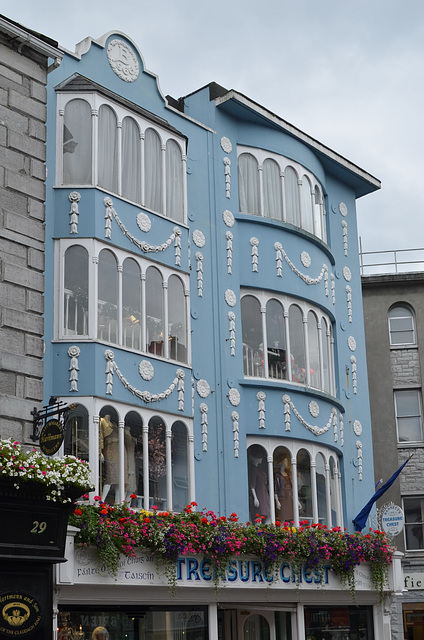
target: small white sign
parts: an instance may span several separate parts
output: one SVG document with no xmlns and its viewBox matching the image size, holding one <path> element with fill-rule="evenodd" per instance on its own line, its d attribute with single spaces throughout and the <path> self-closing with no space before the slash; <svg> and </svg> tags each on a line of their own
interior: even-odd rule
<svg viewBox="0 0 424 640">
<path fill-rule="evenodd" d="M 403 531 L 404 525 L 404 513 L 402 509 L 396 505 L 392 504 L 383 508 L 381 515 L 381 524 L 382 528 L 386 534 L 393 537 L 399 534 Z"/>
</svg>

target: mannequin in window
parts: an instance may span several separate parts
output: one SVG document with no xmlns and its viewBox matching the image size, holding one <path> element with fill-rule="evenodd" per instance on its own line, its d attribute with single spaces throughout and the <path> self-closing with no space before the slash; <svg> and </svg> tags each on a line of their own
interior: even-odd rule
<svg viewBox="0 0 424 640">
<path fill-rule="evenodd" d="M 105 501 L 111 489 L 113 498 L 115 503 L 119 497 L 119 436 L 117 424 L 111 421 L 111 414 L 107 414 L 99 420 L 99 448 L 100 454 L 101 476 L 103 481 L 102 496 L 101 494 L 102 501 Z"/>
<path fill-rule="evenodd" d="M 249 468 L 248 466 L 249 484 L 250 512 L 252 521 L 256 520 L 258 516 L 264 517 L 265 522 L 269 521 L 270 513 L 270 506 L 267 475 L 261 467 L 264 455 L 261 447 L 257 445 L 253 445 L 249 450 Z"/>
<path fill-rule="evenodd" d="M 276 463 L 274 466 L 274 496 L 276 511 L 276 519 L 283 522 L 287 521 L 289 522 L 293 520 L 293 495 L 291 471 L 290 461 L 287 455 L 283 454 L 276 459 Z"/>
</svg>

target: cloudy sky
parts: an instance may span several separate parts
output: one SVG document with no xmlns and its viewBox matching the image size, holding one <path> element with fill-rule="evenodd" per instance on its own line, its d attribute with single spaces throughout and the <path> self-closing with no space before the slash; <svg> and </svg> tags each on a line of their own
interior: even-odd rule
<svg viewBox="0 0 424 640">
<path fill-rule="evenodd" d="M 212 81 L 240 91 L 327 145 L 381 180 L 382 190 L 358 200 L 359 231 L 364 252 L 424 247 L 424 189 L 423 170 L 424 126 L 423 122 L 424 70 L 424 2 L 420 0 L 252 0 L 83 0 L 38 0 L 22 0 L 12 3 L 0 0 L 0 13 L 58 41 L 60 45 L 73 52 L 76 43 L 89 35 L 95 38 L 111 30 L 123 31 L 138 45 L 148 69 L 158 75 L 162 93 L 180 97 Z"/>
</svg>

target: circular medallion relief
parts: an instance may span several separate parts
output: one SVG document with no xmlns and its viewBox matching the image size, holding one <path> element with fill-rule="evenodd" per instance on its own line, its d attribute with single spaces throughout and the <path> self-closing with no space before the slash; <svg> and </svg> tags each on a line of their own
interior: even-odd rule
<svg viewBox="0 0 424 640">
<path fill-rule="evenodd" d="M 209 396 L 210 392 L 210 386 L 206 380 L 202 379 L 198 380 L 196 385 L 197 393 L 198 393 L 200 397 L 205 398 Z"/>
<path fill-rule="evenodd" d="M 139 212 L 137 216 L 137 224 L 141 231 L 146 232 L 150 231 L 151 227 L 151 221 L 149 217 L 146 213 L 142 212 Z"/>
<path fill-rule="evenodd" d="M 227 210 L 225 210 L 222 215 L 223 216 L 223 220 L 227 227 L 233 227 L 235 222 L 234 216 L 231 211 Z"/>
<path fill-rule="evenodd" d="M 139 67 L 136 55 L 131 47 L 123 41 L 118 39 L 113 39 L 109 44 L 107 50 L 107 55 L 109 63 L 112 69 L 119 78 L 127 82 L 132 82 L 136 80 L 139 74 Z"/>
<path fill-rule="evenodd" d="M 347 266 L 346 265 L 343 269 L 343 275 L 346 281 L 350 281 L 352 276 L 350 268 Z"/>
<path fill-rule="evenodd" d="M 225 153 L 231 153 L 232 149 L 232 144 L 228 137 L 223 136 L 220 141 L 221 147 Z"/>
<path fill-rule="evenodd" d="M 353 423 L 353 428 L 355 435 L 359 437 L 362 433 L 362 426 L 359 420 L 355 420 Z"/>
<path fill-rule="evenodd" d="M 145 380 L 151 380 L 154 376 L 154 368 L 151 362 L 146 360 L 142 360 L 139 364 L 139 372 L 141 377 Z"/>
<path fill-rule="evenodd" d="M 339 210 L 341 214 L 341 215 L 345 217 L 347 215 L 348 211 L 346 204 L 344 202 L 340 202 L 339 205 Z"/>
<path fill-rule="evenodd" d="M 311 258 L 309 254 L 305 251 L 303 251 L 300 258 L 303 266 L 308 269 L 311 265 Z"/>
<path fill-rule="evenodd" d="M 199 230 L 194 230 L 192 234 L 194 244 L 198 247 L 204 247 L 205 245 L 205 237 L 203 233 Z"/>
<path fill-rule="evenodd" d="M 356 341 L 354 337 L 353 336 L 349 336 L 348 341 L 348 346 L 351 351 L 355 351 L 356 349 Z"/>
<path fill-rule="evenodd" d="M 225 293 L 225 300 L 228 306 L 233 307 L 236 305 L 236 295 L 233 290 L 229 289 L 227 289 Z"/>
<path fill-rule="evenodd" d="M 317 402 L 312 400 L 309 404 L 309 411 L 312 417 L 316 418 L 317 417 L 318 417 L 320 410 L 319 411 L 319 406 Z"/>
<path fill-rule="evenodd" d="M 228 393 L 228 397 L 230 402 L 233 406 L 237 406 L 240 404 L 240 400 L 241 400 L 239 391 L 235 388 L 231 388 Z"/>
</svg>

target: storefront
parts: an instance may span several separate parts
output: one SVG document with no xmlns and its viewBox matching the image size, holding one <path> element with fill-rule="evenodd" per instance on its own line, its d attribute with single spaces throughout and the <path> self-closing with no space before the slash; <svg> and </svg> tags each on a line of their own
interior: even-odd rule
<svg viewBox="0 0 424 640">
<path fill-rule="evenodd" d="M 99 626 L 107 628 L 111 640 L 342 640 L 381 640 L 390 638 L 390 621 L 386 607 L 380 606 L 367 566 L 356 567 L 354 600 L 347 585 L 343 585 L 330 570 L 319 571 L 305 565 L 299 575 L 288 562 L 280 564 L 275 576 L 267 572 L 261 562 L 251 558 L 235 559 L 229 563 L 224 581 L 216 588 L 207 562 L 197 557 L 184 556 L 179 559 L 176 569 L 176 586 L 171 589 L 165 575 L 160 572 L 149 555 L 141 553 L 134 557 L 124 557 L 114 578 L 97 561 L 91 549 L 74 549 L 72 539 L 68 539 L 68 563 L 58 566 L 56 579 L 58 640 L 65 638 L 69 626 L 80 640 L 89 640 L 94 629 Z M 388 594 L 401 589 L 402 585 L 394 585 L 394 576 L 400 575 L 399 560 L 396 556 L 390 571 Z"/>
</svg>

